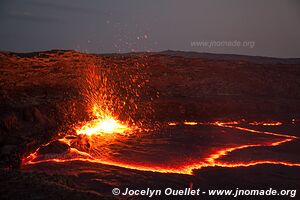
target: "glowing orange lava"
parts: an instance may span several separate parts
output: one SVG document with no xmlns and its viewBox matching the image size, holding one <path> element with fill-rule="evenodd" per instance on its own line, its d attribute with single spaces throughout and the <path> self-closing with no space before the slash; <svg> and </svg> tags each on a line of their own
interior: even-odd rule
<svg viewBox="0 0 300 200">
<path fill-rule="evenodd" d="M 175 126 L 179 124 L 180 123 L 174 122 L 169 122 L 168 125 L 171 126 Z"/>
<path fill-rule="evenodd" d="M 266 144 L 254 144 L 242 145 L 231 147 L 226 148 L 218 150 L 207 157 L 206 159 L 198 161 L 194 161 L 191 163 L 187 163 L 177 167 L 164 166 L 164 167 L 152 165 L 145 165 L 133 163 L 128 163 L 121 161 L 116 161 L 105 158 L 96 158 L 90 155 L 89 153 L 81 151 L 75 148 L 70 148 L 70 152 L 78 156 L 71 158 L 59 158 L 36 160 L 38 150 L 23 160 L 23 164 L 36 164 L 46 162 L 60 162 L 79 161 L 97 163 L 113 166 L 136 170 L 145 171 L 149 171 L 163 173 L 170 173 L 185 174 L 192 175 L 194 169 L 200 169 L 206 167 L 225 167 L 229 168 L 242 167 L 246 167 L 263 164 L 272 164 L 288 166 L 293 166 L 300 167 L 300 163 L 295 163 L 279 161 L 269 160 L 256 160 L 248 162 L 237 162 L 233 163 L 220 161 L 221 158 L 229 154 L 234 151 L 237 151 L 243 149 L 256 147 L 263 146 L 278 146 L 285 143 L 292 141 L 299 137 L 269 132 L 258 131 L 256 130 L 229 125 L 230 124 L 239 124 L 236 122 L 219 122 L 184 122 L 181 124 L 188 125 L 201 125 L 201 124 L 218 126 L 245 131 L 245 133 L 250 132 L 271 135 L 282 138 L 280 140 Z M 96 127 L 91 127 L 91 131 L 87 128 L 87 124 L 78 130 L 85 130 L 88 132 L 93 132 Z M 181 123 L 176 122 L 171 122 L 167 125 L 172 126 L 180 125 Z M 68 143 L 68 139 L 61 139 L 61 141 Z M 110 130 L 107 132 L 111 133 Z"/>
<path fill-rule="evenodd" d="M 185 125 L 198 125 L 198 123 L 196 122 L 184 122 Z"/>
<path fill-rule="evenodd" d="M 220 123 L 216 123 L 217 126 L 225 127 L 227 128 L 231 128 L 244 131 L 255 133 L 261 134 L 270 135 L 281 137 L 288 138 L 292 138 L 296 139 L 297 138 L 296 136 L 292 136 L 283 134 L 270 132 L 266 131 L 261 131 L 248 128 L 241 127 L 237 126 L 228 125 Z"/>
<path fill-rule="evenodd" d="M 78 130 L 77 129 L 77 134 L 81 134 L 90 136 L 95 135 L 100 135 L 116 133 L 123 133 L 130 130 L 131 129 L 117 121 L 111 117 L 107 117 L 103 119 L 96 119 L 91 121 L 87 123 Z"/>
<path fill-rule="evenodd" d="M 128 161 L 117 161 L 101 155 L 106 152 L 97 151 L 102 147 L 97 148 L 100 142 L 114 142 L 114 138 L 120 139 L 126 137 L 130 134 L 134 134 L 136 129 L 140 129 L 133 118 L 134 114 L 148 114 L 143 110 L 138 112 L 138 106 L 135 101 L 141 96 L 140 91 L 143 82 L 138 80 L 137 76 L 126 74 L 128 70 L 123 70 L 119 66 L 113 69 L 99 68 L 93 66 L 88 68 L 82 93 L 85 98 L 90 119 L 76 127 L 74 135 L 62 137 L 59 141 L 67 144 L 70 148 L 60 157 L 49 157 L 43 156 L 39 157 L 39 151 L 41 147 L 23 159 L 23 165 L 36 164 L 46 162 L 63 162 L 78 161 L 98 163 L 130 169 L 163 173 L 193 174 L 193 170 L 205 167 L 246 167 L 261 164 L 277 164 L 289 166 L 300 166 L 300 163 L 293 163 L 278 161 L 262 160 L 240 163 L 228 163 L 220 161 L 222 157 L 227 155 L 234 151 L 261 146 L 277 146 L 297 139 L 299 137 L 282 134 L 245 128 L 238 125 L 246 120 L 224 122 L 220 121 L 210 122 L 195 122 L 191 121 L 177 122 L 170 122 L 166 124 L 169 126 L 175 126 L 180 125 L 187 126 L 208 125 L 240 130 L 246 134 L 251 133 L 263 134 L 281 138 L 272 143 L 256 144 L 232 145 L 229 147 L 216 150 L 204 159 L 200 160 L 196 160 L 174 167 L 168 165 L 162 166 L 139 164 Z M 256 122 L 248 123 L 251 125 L 275 126 L 282 125 L 282 122 Z M 74 136 L 76 140 L 69 139 Z M 47 147 L 50 143 L 43 145 Z M 133 71 L 139 70 L 134 68 Z"/>
<path fill-rule="evenodd" d="M 282 122 L 259 122 L 255 121 L 255 122 L 248 123 L 251 125 L 255 125 L 270 126 L 279 126 L 283 124 Z"/>
</svg>

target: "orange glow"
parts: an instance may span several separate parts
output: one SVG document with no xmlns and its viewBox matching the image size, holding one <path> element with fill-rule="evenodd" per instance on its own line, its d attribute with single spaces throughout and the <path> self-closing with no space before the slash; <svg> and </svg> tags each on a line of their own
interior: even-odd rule
<svg viewBox="0 0 300 200">
<path fill-rule="evenodd" d="M 215 125 L 221 126 L 226 125 L 236 125 L 241 123 L 238 121 L 227 121 L 223 122 L 221 121 L 217 121 L 210 124 Z"/>
<path fill-rule="evenodd" d="M 186 163 L 176 167 L 168 166 L 160 166 L 141 164 L 131 163 L 127 163 L 122 161 L 118 161 L 112 160 L 108 158 L 101 158 L 94 157 L 90 154 L 86 152 L 81 151 L 75 148 L 70 148 L 70 153 L 72 153 L 76 156 L 72 158 L 57 158 L 37 160 L 38 150 L 27 157 L 23 161 L 24 165 L 32 164 L 36 164 L 46 162 L 66 162 L 77 161 L 97 163 L 129 169 L 144 171 L 148 171 L 162 173 L 171 173 L 192 175 L 194 170 L 199 169 L 206 167 L 224 167 L 228 168 L 243 167 L 247 167 L 257 165 L 266 164 L 279 165 L 300 167 L 300 163 L 294 163 L 281 161 L 267 160 L 257 160 L 245 162 L 235 162 L 233 163 L 220 161 L 221 158 L 224 157 L 232 152 L 244 149 L 262 146 L 278 146 L 288 142 L 292 141 L 298 137 L 292 136 L 287 135 L 268 132 L 259 131 L 251 129 L 228 125 L 230 122 L 210 122 L 206 123 L 200 122 L 195 122 L 198 124 L 203 124 L 219 126 L 241 130 L 246 132 L 252 132 L 261 134 L 265 134 L 283 138 L 278 140 L 278 141 L 265 144 L 252 144 L 242 145 L 220 149 L 209 155 L 204 160 L 194 161 L 190 163 Z M 179 125 L 181 123 L 174 123 L 172 122 L 167 124 L 171 126 Z M 69 140 L 64 138 L 59 140 L 68 144 Z M 187 123 L 183 122 L 183 124 L 189 125 L 193 125 L 196 123 Z"/>
<path fill-rule="evenodd" d="M 213 122 L 203 122 L 189 121 L 185 121 L 183 122 L 169 122 L 168 125 L 173 126 L 182 124 L 185 125 L 192 125 L 190 126 L 199 125 L 236 125 L 241 123 L 238 121 L 229 121 L 223 122 L 219 121 Z"/>
<path fill-rule="evenodd" d="M 236 129 L 249 132 L 261 134 L 271 135 L 276 136 L 288 138 L 292 138 L 296 139 L 297 138 L 296 136 L 292 136 L 283 134 L 276 133 L 265 131 L 261 131 L 247 128 L 235 126 L 220 124 L 222 123 L 216 123 L 215 125 L 223 127 Z"/>
<path fill-rule="evenodd" d="M 106 117 L 103 119 L 99 119 L 93 120 L 87 123 L 78 130 L 76 131 L 79 135 L 81 134 L 90 136 L 95 135 L 100 135 L 116 133 L 123 133 L 130 130 L 131 129 L 122 124 L 118 121 L 114 119 L 111 117 Z"/>
<path fill-rule="evenodd" d="M 231 152 L 242 149 L 253 147 L 261 146 L 263 146 L 258 144 L 256 145 L 244 145 L 231 148 L 224 149 L 216 152 L 216 153 L 210 155 L 206 160 L 213 165 L 217 164 L 216 163 L 216 160 L 224 156 L 229 154 Z"/>
<path fill-rule="evenodd" d="M 169 122 L 168 125 L 171 126 L 175 126 L 179 124 L 176 122 Z"/>
<path fill-rule="evenodd" d="M 282 122 L 255 122 L 257 121 L 249 123 L 250 125 L 254 125 L 269 126 L 279 126 L 283 124 Z"/>
<path fill-rule="evenodd" d="M 300 167 L 300 163 L 294 163 L 278 161 L 274 161 L 266 160 L 246 162 L 236 163 L 229 163 L 217 161 L 222 157 L 227 155 L 231 152 L 236 151 L 242 149 L 260 146 L 277 146 L 283 143 L 291 141 L 291 139 L 286 139 L 278 142 L 275 142 L 268 145 L 262 145 L 258 144 L 250 145 L 243 145 L 235 147 L 222 149 L 210 155 L 206 158 L 206 162 L 201 161 L 187 164 L 175 168 L 166 166 L 165 167 L 155 166 L 139 165 L 141 164 L 119 162 L 105 159 L 100 159 L 94 158 L 89 154 L 85 152 L 80 151 L 74 148 L 70 148 L 70 152 L 80 155 L 80 157 L 70 158 L 65 159 L 61 158 L 57 158 L 40 160 L 34 161 L 37 156 L 37 152 L 33 153 L 24 160 L 23 164 L 26 165 L 31 164 L 35 164 L 47 162 L 59 162 L 57 163 L 65 162 L 78 161 L 96 163 L 130 169 L 142 171 L 148 171 L 162 173 L 171 173 L 193 175 L 193 170 L 200 169 L 206 167 L 225 167 L 229 168 L 242 167 L 246 167 L 263 164 L 269 164 L 291 166 L 295 166 Z"/>
<path fill-rule="evenodd" d="M 75 131 L 77 135 L 81 135 L 92 136 L 96 135 L 100 136 L 109 137 L 116 134 L 128 134 L 137 129 L 141 129 L 143 119 L 145 115 L 151 113 L 151 109 L 142 112 L 138 111 L 139 108 L 136 102 L 141 95 L 143 88 L 148 80 L 147 77 L 135 74 L 139 72 L 139 65 L 133 65 L 132 67 L 133 73 L 128 69 L 124 70 L 121 66 L 114 66 L 104 67 L 93 65 L 86 68 L 84 75 L 84 79 L 81 84 L 81 93 L 83 96 L 87 107 L 87 111 L 90 117 L 89 120 L 76 126 Z M 133 117 L 137 112 L 143 116 L 136 120 Z M 68 141 L 65 142 L 69 144 Z"/>
<path fill-rule="evenodd" d="M 276 142 L 269 143 L 247 144 L 218 149 L 208 155 L 204 159 L 194 160 L 179 165 L 175 167 L 167 164 L 163 166 L 159 166 L 154 164 L 143 164 L 126 161 L 119 161 L 104 155 L 109 148 L 105 149 L 105 151 L 101 151 L 101 142 L 105 143 L 109 141 L 111 143 L 115 142 L 114 138 L 123 139 L 127 140 L 127 134 L 138 134 L 135 130 L 140 129 L 131 116 L 137 111 L 138 107 L 133 97 L 140 97 L 139 90 L 133 87 L 136 85 L 140 88 L 141 83 L 137 85 L 135 76 L 132 79 L 135 84 L 127 84 L 122 83 L 122 78 L 129 76 L 117 76 L 118 82 L 123 84 L 117 85 L 108 79 L 110 72 L 116 70 L 102 70 L 99 75 L 95 66 L 88 70 L 86 77 L 86 84 L 82 92 L 87 104 L 87 109 L 90 117 L 89 121 L 83 123 L 75 127 L 75 132 L 72 136 L 76 138 L 74 141 L 67 136 L 59 139 L 59 141 L 68 144 L 70 148 L 62 155 L 53 155 L 59 157 L 47 157 L 39 156 L 39 148 L 28 156 L 22 160 L 23 165 L 35 164 L 47 162 L 64 162 L 77 161 L 97 163 L 113 166 L 136 170 L 164 173 L 172 173 L 192 175 L 194 170 L 206 167 L 246 167 L 261 164 L 276 164 L 290 166 L 300 166 L 300 163 L 292 163 L 280 161 L 261 160 L 248 162 L 235 163 L 221 162 L 221 158 L 235 151 L 261 146 L 277 146 L 292 141 L 299 137 L 282 134 L 245 128 L 236 125 L 246 122 L 244 120 L 236 121 L 196 122 L 191 121 L 179 122 L 170 122 L 166 124 L 170 126 L 185 125 L 189 126 L 202 125 L 217 126 L 232 129 L 240 130 L 246 134 L 251 133 L 270 135 L 280 137 Z M 255 125 L 280 125 L 280 122 L 255 122 Z M 116 80 L 115 76 L 112 80 Z M 43 145 L 46 146 L 50 143 Z"/>
<path fill-rule="evenodd" d="M 198 123 L 196 122 L 184 122 L 185 125 L 198 125 Z"/>
</svg>

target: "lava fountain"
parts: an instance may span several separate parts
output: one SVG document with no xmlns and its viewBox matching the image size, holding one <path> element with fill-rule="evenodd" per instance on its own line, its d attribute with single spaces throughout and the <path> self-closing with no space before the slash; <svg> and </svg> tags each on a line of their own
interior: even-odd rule
<svg viewBox="0 0 300 200">
<path fill-rule="evenodd" d="M 92 119 L 77 127 L 75 132 L 79 135 L 85 135 L 90 136 L 95 135 L 120 134 L 124 134 L 137 129 L 143 125 L 144 120 L 152 111 L 151 109 L 147 109 L 142 112 L 139 110 L 138 101 L 144 91 L 146 85 L 147 79 L 145 74 L 140 72 L 140 67 L 138 63 L 128 69 L 123 69 L 122 66 L 110 66 L 109 68 L 97 67 L 97 65 L 93 65 L 88 68 L 85 74 L 84 82 L 81 93 L 83 94 L 87 107 L 88 112 Z"/>
<path fill-rule="evenodd" d="M 118 118 L 123 109 L 127 102 L 120 103 L 121 99 L 117 94 L 117 90 L 123 89 L 119 87 L 113 82 L 109 78 L 110 72 L 106 69 L 100 68 L 95 65 L 91 65 L 87 70 L 85 78 L 85 84 L 83 84 L 82 93 L 86 102 L 89 114 L 91 117 L 91 119 L 80 126 L 76 127 L 76 134 L 79 135 L 93 136 L 94 135 L 103 135 L 118 133 L 120 134 L 130 130 L 128 123 L 121 122 Z"/>
<path fill-rule="evenodd" d="M 89 122 L 82 127 L 78 130 L 77 129 L 77 134 L 81 134 L 90 136 L 93 135 L 100 135 L 118 133 L 123 133 L 126 131 L 130 130 L 130 128 L 129 128 L 113 118 L 109 117 L 105 117 L 104 119 L 97 119 Z"/>
<path fill-rule="evenodd" d="M 146 84 L 148 81 L 147 74 L 141 71 L 142 67 L 139 63 L 135 63 L 130 68 L 121 66 L 114 66 L 104 67 L 101 65 L 92 65 L 85 69 L 83 79 L 80 84 L 81 92 L 86 106 L 89 119 L 72 127 L 68 134 L 60 133 L 61 137 L 58 141 L 69 146 L 70 150 L 68 151 L 69 155 L 63 158 L 58 155 L 58 157 L 53 157 L 52 161 L 64 161 L 69 159 L 73 160 L 86 158 L 94 160 L 98 159 L 101 154 L 101 160 L 104 161 L 106 151 L 101 149 L 103 144 L 112 142 L 119 135 L 125 136 L 145 129 L 143 128 L 146 117 L 150 116 L 152 112 L 151 105 L 152 97 L 148 99 L 149 95 L 143 95 L 147 90 Z M 40 149 L 46 147 L 56 140 L 43 145 L 27 157 L 22 160 L 24 164 L 32 163 L 40 157 L 45 160 L 48 160 L 40 156 Z M 148 109 L 138 107 L 138 101 L 141 96 L 144 96 L 144 106 Z"/>
<path fill-rule="evenodd" d="M 96 135 L 101 135 L 112 134 L 116 133 L 121 134 L 128 131 L 132 130 L 132 128 L 128 127 L 128 125 L 116 119 L 112 116 L 110 115 L 106 115 L 102 116 L 97 114 L 99 112 L 95 112 L 94 114 L 96 118 L 96 119 L 87 122 L 81 127 L 76 130 L 77 135 L 85 135 L 89 136 Z M 94 109 L 95 111 L 99 108 L 95 107 Z"/>
</svg>

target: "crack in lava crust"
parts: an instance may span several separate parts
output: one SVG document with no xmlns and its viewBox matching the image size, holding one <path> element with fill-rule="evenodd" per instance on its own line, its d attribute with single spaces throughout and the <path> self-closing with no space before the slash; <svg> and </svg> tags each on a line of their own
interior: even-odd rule
<svg viewBox="0 0 300 200">
<path fill-rule="evenodd" d="M 242 133 L 254 133 L 259 134 L 270 135 L 276 137 L 280 137 L 281 139 L 275 142 L 263 143 L 244 145 L 240 145 L 232 147 L 225 148 L 218 150 L 211 154 L 203 160 L 195 161 L 188 163 L 182 165 L 177 167 L 167 166 L 162 167 L 160 166 L 153 166 L 142 164 L 130 163 L 119 161 L 115 161 L 110 159 L 104 158 L 98 158 L 85 151 L 72 147 L 68 153 L 76 156 L 74 157 L 46 158 L 42 159 L 38 159 L 39 155 L 38 154 L 40 148 L 38 149 L 27 157 L 23 159 L 23 165 L 29 165 L 47 162 L 62 162 L 79 161 L 97 163 L 113 166 L 136 170 L 145 171 L 149 171 L 163 173 L 171 173 L 192 175 L 194 169 L 200 169 L 206 167 L 224 167 L 231 168 L 242 167 L 246 167 L 263 164 L 269 164 L 289 166 L 295 166 L 300 167 L 300 163 L 294 163 L 281 161 L 267 160 L 256 160 L 248 162 L 240 162 L 232 163 L 219 161 L 223 157 L 224 157 L 232 152 L 244 149 L 263 146 L 270 147 L 278 146 L 292 141 L 298 139 L 298 137 L 270 132 L 256 130 L 248 128 L 245 128 L 238 126 L 239 122 L 183 122 L 170 122 L 167 126 L 174 126 L 183 125 L 187 126 L 204 125 L 214 126 L 239 130 L 244 132 Z M 252 125 L 256 125 L 275 126 L 283 124 L 278 122 L 273 124 L 260 122 L 257 124 L 250 124 Z M 60 141 L 70 145 L 70 142 L 66 137 L 59 140 Z M 121 133 L 114 133 L 110 132 L 113 135 Z M 114 136 L 118 138 L 118 135 Z M 47 146 L 48 144 L 43 146 Z"/>
</svg>

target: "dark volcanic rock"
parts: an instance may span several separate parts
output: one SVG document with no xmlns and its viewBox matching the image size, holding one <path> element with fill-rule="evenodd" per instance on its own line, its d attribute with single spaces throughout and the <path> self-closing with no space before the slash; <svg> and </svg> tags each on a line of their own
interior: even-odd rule
<svg viewBox="0 0 300 200">
<path fill-rule="evenodd" d="M 63 153 L 68 151 L 70 147 L 66 144 L 58 141 L 55 141 L 46 146 L 41 147 L 39 151 L 39 153 L 44 154 L 58 154 Z"/>
<path fill-rule="evenodd" d="M 93 193 L 89 191 L 82 191 L 79 187 L 74 189 L 73 177 L 68 177 L 56 175 L 48 175 L 41 173 L 23 173 L 18 171 L 14 171 L 8 172 L 0 169 L 0 200 L 18 200 L 20 199 L 25 200 L 42 199 L 71 200 L 80 200 L 85 199 L 90 200 L 115 199 L 108 197 L 104 196 L 97 193 Z"/>
<path fill-rule="evenodd" d="M 21 163 L 21 155 L 19 149 L 16 145 L 3 145 L 0 152 L 0 167 L 5 168 L 13 169 L 17 169 L 20 167 Z"/>
<path fill-rule="evenodd" d="M 15 151 L 16 148 L 17 150 L 17 146 L 15 145 L 4 145 L 1 150 L 1 155 L 8 155 Z"/>
<path fill-rule="evenodd" d="M 18 126 L 18 121 L 17 117 L 15 113 L 10 113 L 5 115 L 4 115 L 0 122 L 1 125 L 5 131 L 10 131 L 14 129 Z"/>
</svg>

